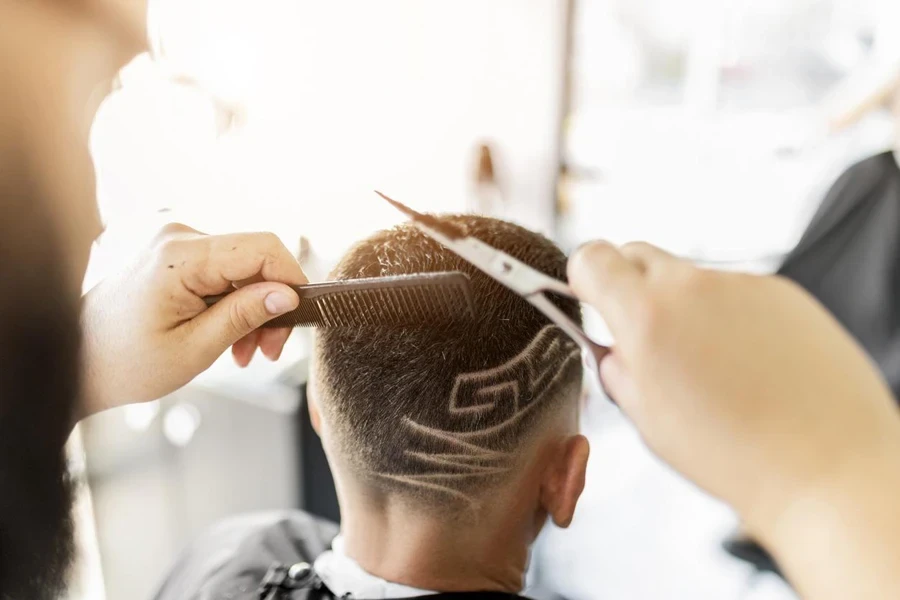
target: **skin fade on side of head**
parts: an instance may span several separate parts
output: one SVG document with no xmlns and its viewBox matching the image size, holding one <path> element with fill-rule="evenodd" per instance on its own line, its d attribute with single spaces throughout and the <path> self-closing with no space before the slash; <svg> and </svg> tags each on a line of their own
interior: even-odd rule
<svg viewBox="0 0 900 600">
<path fill-rule="evenodd" d="M 577 346 L 530 304 L 407 223 L 359 242 L 340 262 L 332 276 L 339 279 L 457 270 L 470 275 L 477 316 L 471 321 L 428 328 L 388 328 L 360 330 L 319 330 L 317 337 L 317 383 L 323 420 L 329 425 L 331 454 L 353 480 L 374 493 L 394 497 L 416 506 L 441 508 L 443 514 L 478 512 L 494 487 L 513 481 L 532 451 L 531 441 L 545 431 L 554 413 L 567 414 L 579 396 L 583 371 Z M 566 256 L 550 241 L 536 233 L 510 223 L 479 216 L 463 215 L 440 217 L 551 276 L 565 280 Z M 581 318 L 578 302 L 556 297 L 557 305 L 579 323 Z"/>
</svg>

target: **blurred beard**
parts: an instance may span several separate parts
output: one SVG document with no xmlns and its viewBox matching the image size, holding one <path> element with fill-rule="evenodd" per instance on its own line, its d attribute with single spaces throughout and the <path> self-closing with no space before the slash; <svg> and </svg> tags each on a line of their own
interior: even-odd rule
<svg viewBox="0 0 900 600">
<path fill-rule="evenodd" d="M 77 309 L 47 299 L 63 297 L 64 286 L 32 298 L 23 312 L 24 298 L 20 295 L 28 286 L 5 286 L 4 269 L 0 268 L 0 600 L 31 600 L 58 599 L 63 591 L 74 552 L 72 511 L 73 487 L 68 471 L 65 444 L 74 422 L 74 409 L 78 394 L 79 339 Z"/>
<path fill-rule="evenodd" d="M 15 152 L 5 151 L 0 136 L 0 206 L 4 212 L 0 224 L 0 600 L 57 600 L 64 591 L 74 552 L 73 522 L 72 517 L 73 487 L 68 473 L 65 446 L 75 420 L 75 410 L 80 388 L 80 351 L 79 292 L 66 268 L 68 256 L 60 248 L 58 232 L 52 226 L 40 190 L 28 176 L 27 163 L 17 162 Z"/>
<path fill-rule="evenodd" d="M 75 550 L 72 513 L 73 487 L 62 463 L 40 466 L 24 459 L 25 455 L 40 449 L 19 447 L 23 455 L 10 458 L 8 448 L 4 447 L 0 459 L 0 490 L 4 490 L 0 499 L 0 595 L 3 600 L 56 600 L 64 594 Z"/>
</svg>

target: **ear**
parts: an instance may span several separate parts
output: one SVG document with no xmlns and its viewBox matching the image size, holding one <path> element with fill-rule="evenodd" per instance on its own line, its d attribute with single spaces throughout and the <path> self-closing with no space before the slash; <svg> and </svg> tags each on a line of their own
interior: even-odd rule
<svg viewBox="0 0 900 600">
<path fill-rule="evenodd" d="M 319 407 L 319 381 L 318 344 L 317 337 L 314 330 L 312 337 L 312 345 L 313 351 L 311 351 L 306 390 L 307 407 L 310 417 L 312 427 L 318 436 L 322 438 L 321 421 L 321 415 Z"/>
<path fill-rule="evenodd" d="M 310 365 L 306 390 L 306 394 L 307 406 L 312 426 L 317 435 L 321 438 L 322 434 L 321 429 L 321 417 L 319 407 L 319 398 L 317 381 L 318 379 L 318 373 L 314 358 Z"/>
<path fill-rule="evenodd" d="M 587 439 L 581 435 L 576 435 L 565 440 L 548 469 L 545 481 L 541 489 L 541 503 L 555 524 L 559 527 L 565 528 L 569 526 L 573 518 L 576 506 L 585 485 L 586 470 L 590 449 Z"/>
<path fill-rule="evenodd" d="M 307 406 L 312 426 L 317 435 L 321 436 L 321 418 L 318 405 L 318 400 L 315 394 L 312 391 L 312 389 L 308 384 L 307 389 Z"/>
</svg>

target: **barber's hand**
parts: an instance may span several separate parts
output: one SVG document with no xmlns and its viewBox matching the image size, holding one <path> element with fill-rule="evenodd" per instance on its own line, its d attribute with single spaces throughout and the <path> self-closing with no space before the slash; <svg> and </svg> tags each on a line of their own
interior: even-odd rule
<svg viewBox="0 0 900 600">
<path fill-rule="evenodd" d="M 851 471 L 869 469 L 870 457 L 893 453 L 900 457 L 900 420 L 887 387 L 858 346 L 820 305 L 797 286 L 782 278 L 718 272 L 697 268 L 647 244 L 629 244 L 620 249 L 598 241 L 579 250 L 569 262 L 569 278 L 574 291 L 603 315 L 616 341 L 614 351 L 601 362 L 601 376 L 606 389 L 635 424 L 651 449 L 688 477 L 739 510 L 755 533 L 770 525 L 791 502 L 827 485 Z"/>
<path fill-rule="evenodd" d="M 174 391 L 208 368 L 230 345 L 237 363 L 246 367 L 258 347 L 270 359 L 277 360 L 291 331 L 287 329 L 257 329 L 265 322 L 298 306 L 298 296 L 287 284 L 301 285 L 308 282 L 297 261 L 273 234 L 260 233 L 208 236 L 182 225 L 168 225 L 151 246 L 129 270 L 98 285 L 84 299 L 83 317 L 85 364 L 85 398 L 81 417 L 115 406 L 152 400 Z M 234 286 L 241 288 L 208 309 L 202 298 L 224 292 Z"/>
</svg>

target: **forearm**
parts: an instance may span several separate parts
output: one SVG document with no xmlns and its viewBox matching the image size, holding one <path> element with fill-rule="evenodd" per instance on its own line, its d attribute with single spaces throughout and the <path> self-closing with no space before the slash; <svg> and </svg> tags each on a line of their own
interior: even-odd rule
<svg viewBox="0 0 900 600">
<path fill-rule="evenodd" d="M 569 261 L 569 280 L 575 293 L 599 311 L 617 342 L 613 353 L 600 363 L 604 387 L 633 421 L 650 447 L 671 465 L 699 485 L 735 506 L 752 535 L 772 552 L 795 587 L 807 600 L 842 600 L 862 598 L 900 598 L 900 417 L 893 396 L 867 355 L 825 308 L 797 285 L 779 277 L 758 277 L 701 270 L 643 243 L 617 248 L 602 242 L 583 246 Z"/>
<path fill-rule="evenodd" d="M 859 460 L 859 465 L 845 474 L 792 502 L 766 526 L 760 528 L 760 538 L 774 554 L 790 580 L 802 597 L 811 600 L 845 600 L 849 598 L 900 598 L 900 508 L 896 505 L 900 494 L 900 441 L 883 450 L 882 455 Z"/>
</svg>

